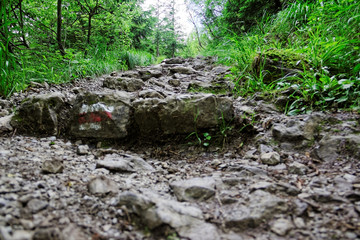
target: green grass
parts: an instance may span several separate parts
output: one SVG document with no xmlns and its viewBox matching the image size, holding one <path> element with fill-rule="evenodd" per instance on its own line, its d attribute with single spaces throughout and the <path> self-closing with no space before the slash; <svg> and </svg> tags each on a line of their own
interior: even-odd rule
<svg viewBox="0 0 360 240">
<path fill-rule="evenodd" d="M 235 93 L 242 96 L 248 96 L 257 92 L 270 93 L 275 97 L 287 88 L 296 89 L 296 94 L 290 95 L 287 107 L 283 110 L 288 114 L 297 114 L 317 110 L 339 109 L 337 108 L 359 110 L 360 97 L 360 3 L 355 0 L 336 0 L 320 1 L 299 1 L 291 4 L 285 9 L 271 18 L 265 18 L 255 27 L 251 31 L 240 36 L 235 35 L 227 36 L 215 45 L 208 45 L 205 55 L 217 55 L 220 63 L 232 66 L 232 75 L 228 77 L 235 82 Z M 273 73 L 266 68 L 265 64 L 260 63 L 254 70 L 254 62 L 257 57 L 265 55 L 273 49 L 280 50 L 285 53 L 297 53 L 307 60 L 300 74 L 290 77 L 285 74 L 270 82 L 266 81 L 267 77 Z"/>
<path fill-rule="evenodd" d="M 144 66 L 153 64 L 156 59 L 150 54 L 145 52 L 134 50 L 109 50 L 101 46 L 90 49 L 85 57 L 83 53 L 70 49 L 66 50 L 67 54 L 63 57 L 55 51 L 41 50 L 40 46 L 37 50 L 22 50 L 21 57 L 17 62 L 14 60 L 1 66 L 1 77 L 0 94 L 4 97 L 10 96 L 13 92 L 20 91 L 26 88 L 29 83 L 33 81 L 41 83 L 44 82 L 59 84 L 86 77 L 93 77 L 112 72 L 112 71 L 133 69 L 137 66 Z M 0 58 L 4 59 L 4 46 L 0 47 Z M 17 59 L 15 56 L 11 59 Z"/>
</svg>

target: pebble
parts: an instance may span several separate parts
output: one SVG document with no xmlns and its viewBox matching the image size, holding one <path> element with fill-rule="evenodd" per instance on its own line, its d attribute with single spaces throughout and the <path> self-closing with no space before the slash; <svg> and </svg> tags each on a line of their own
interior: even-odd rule
<svg viewBox="0 0 360 240">
<path fill-rule="evenodd" d="M 265 153 L 261 154 L 260 158 L 263 164 L 272 165 L 276 165 L 280 163 L 280 155 L 276 152 L 267 152 L 269 153 Z"/>
</svg>

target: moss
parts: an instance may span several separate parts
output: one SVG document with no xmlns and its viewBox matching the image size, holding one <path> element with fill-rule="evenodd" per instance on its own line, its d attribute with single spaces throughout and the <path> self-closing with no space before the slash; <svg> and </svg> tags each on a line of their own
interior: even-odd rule
<svg viewBox="0 0 360 240">
<path fill-rule="evenodd" d="M 264 82 L 268 83 L 281 78 L 285 76 L 293 76 L 298 74 L 304 70 L 310 68 L 310 64 L 308 60 L 306 55 L 299 53 L 294 50 L 290 49 L 269 49 L 262 53 L 258 53 L 254 59 L 252 65 L 252 70 L 257 76 L 264 75 Z"/>
</svg>

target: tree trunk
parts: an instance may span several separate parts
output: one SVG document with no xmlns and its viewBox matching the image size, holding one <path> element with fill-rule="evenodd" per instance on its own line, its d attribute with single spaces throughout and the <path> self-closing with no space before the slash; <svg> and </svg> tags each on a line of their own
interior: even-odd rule
<svg viewBox="0 0 360 240">
<path fill-rule="evenodd" d="M 62 56 L 64 56 L 66 54 L 63 46 L 61 40 L 62 18 L 62 9 L 61 4 L 62 6 L 62 0 L 58 0 L 57 3 L 57 32 L 56 36 L 59 49 Z"/>
<path fill-rule="evenodd" d="M 90 45 L 91 31 L 92 26 L 91 25 L 92 21 L 92 17 L 93 17 L 92 13 L 90 13 L 88 19 L 88 29 L 87 40 L 87 44 Z"/>
</svg>

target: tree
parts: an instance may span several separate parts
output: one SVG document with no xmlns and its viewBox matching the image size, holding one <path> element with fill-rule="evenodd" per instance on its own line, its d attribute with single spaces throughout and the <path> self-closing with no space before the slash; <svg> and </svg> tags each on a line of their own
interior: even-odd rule
<svg viewBox="0 0 360 240">
<path fill-rule="evenodd" d="M 58 0 L 57 3 L 57 34 L 56 34 L 58 46 L 61 54 L 62 55 L 64 56 L 66 54 L 64 48 L 62 44 L 61 39 L 62 33 L 61 35 L 62 21 L 62 12 L 61 14 L 62 6 L 62 0 Z"/>
</svg>

